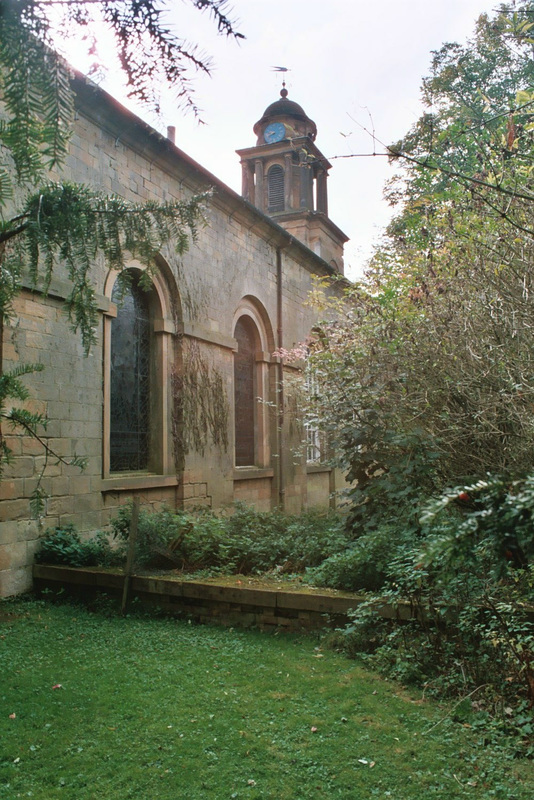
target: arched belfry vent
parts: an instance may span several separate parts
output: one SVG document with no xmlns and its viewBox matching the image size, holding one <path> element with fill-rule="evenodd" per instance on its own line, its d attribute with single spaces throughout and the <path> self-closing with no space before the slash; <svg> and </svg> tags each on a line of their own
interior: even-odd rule
<svg viewBox="0 0 534 800">
<path fill-rule="evenodd" d="M 284 169 L 279 165 L 275 164 L 269 168 L 267 177 L 268 191 L 268 211 L 271 212 L 283 211 L 285 207 L 284 202 Z"/>
<path fill-rule="evenodd" d="M 310 251 L 328 264 L 335 262 L 338 271 L 343 272 L 343 246 L 347 239 L 346 235 L 333 223 L 328 214 L 327 177 L 331 165 L 316 144 L 317 127 L 314 121 L 309 118 L 301 106 L 288 98 L 288 92 L 284 85 L 277 100 L 269 105 L 254 126 L 256 141 L 255 145 L 237 151 L 242 162 L 242 196 L 262 212 L 270 216 L 282 227 L 296 239 L 300 240 Z"/>
</svg>

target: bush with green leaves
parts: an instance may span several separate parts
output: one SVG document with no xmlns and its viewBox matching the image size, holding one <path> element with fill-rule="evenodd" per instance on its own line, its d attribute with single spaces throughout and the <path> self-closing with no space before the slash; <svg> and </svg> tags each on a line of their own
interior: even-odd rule
<svg viewBox="0 0 534 800">
<path fill-rule="evenodd" d="M 530 474 L 519 479 L 512 480 L 502 476 L 489 475 L 481 480 L 449 490 L 427 504 L 421 516 L 421 523 L 425 546 L 420 559 L 426 563 L 444 561 L 459 568 L 478 563 L 483 556 L 496 580 L 506 573 L 506 565 L 523 569 L 534 556 L 534 475 Z"/>
<path fill-rule="evenodd" d="M 82 540 L 75 527 L 71 522 L 60 526 L 47 529 L 35 557 L 35 562 L 59 565 L 65 565 L 77 567 L 90 566 L 109 566 L 120 562 L 123 557 L 123 550 L 112 548 L 107 536 L 102 533 L 97 533 L 94 537 Z"/>
<path fill-rule="evenodd" d="M 210 512 L 191 513 L 166 509 L 152 511 L 142 508 L 139 512 L 135 562 L 138 567 L 159 566 L 173 566 L 183 569 L 201 569 L 220 566 L 224 560 L 226 540 L 221 520 Z M 126 541 L 129 535 L 132 509 L 131 502 L 119 509 L 117 516 L 111 520 L 112 531 L 114 536 Z"/>
<path fill-rule="evenodd" d="M 305 567 L 318 565 L 328 556 L 345 548 L 348 540 L 348 536 L 342 519 L 338 514 L 313 511 L 308 511 L 298 515 L 290 515 L 279 510 L 271 512 L 261 512 L 242 504 L 236 504 L 232 514 L 224 519 L 230 542 L 230 556 L 241 572 L 263 572 L 279 566 L 284 572 L 301 572 Z"/>
<path fill-rule="evenodd" d="M 531 730 L 524 721 L 524 708 L 534 705 L 534 572 L 528 562 L 534 557 L 534 481 L 532 476 L 513 481 L 489 475 L 485 480 L 454 488 L 428 503 L 421 517 L 419 536 L 392 543 L 384 584 L 357 609 L 344 633 L 344 645 L 350 654 L 358 654 L 387 675 L 407 683 L 415 682 L 438 694 L 472 696 L 479 707 L 493 712 L 499 709 L 502 726 L 516 727 L 516 733 L 528 739 L 534 730 L 534 721 L 530 715 Z M 395 609 L 411 610 L 412 620 L 403 623 L 382 619 L 377 608 L 385 602 Z M 328 560 L 317 572 L 329 568 Z"/>
<path fill-rule="evenodd" d="M 396 553 L 403 551 L 411 552 L 416 540 L 412 531 L 407 527 L 390 523 L 364 533 L 355 540 L 350 542 L 347 548 L 332 554 L 316 567 L 309 568 L 306 573 L 308 580 L 315 585 L 349 591 L 379 591 L 387 580 L 392 559 Z"/>
<path fill-rule="evenodd" d="M 141 509 L 139 516 L 136 562 L 139 566 L 174 566 L 188 570 L 217 570 L 232 573 L 261 573 L 277 568 L 286 572 L 298 572 L 309 566 L 315 566 L 332 553 L 345 549 L 349 537 L 341 517 L 333 513 L 306 512 L 301 515 L 290 515 L 279 511 L 261 512 L 237 503 L 230 514 L 219 516 L 207 509 L 193 512 L 164 510 L 156 512 Z M 121 508 L 112 522 L 113 533 L 124 540 L 128 538 L 132 506 L 128 504 Z"/>
<path fill-rule="evenodd" d="M 433 576 L 413 563 L 400 578 L 376 595 L 371 595 L 353 613 L 337 644 L 353 657 L 359 657 L 371 667 L 393 679 L 423 687 L 429 695 L 468 698 L 468 706 L 488 714 L 496 725 L 517 737 L 519 747 L 534 756 L 534 718 L 532 712 L 534 697 L 534 609 L 525 605 L 524 597 L 534 590 L 534 573 L 530 570 L 511 570 L 506 581 L 494 582 L 484 570 L 481 560 L 479 574 L 468 571 L 446 578 L 437 572 Z M 404 613 L 409 608 L 414 616 L 408 621 L 382 618 L 378 608 L 386 603 Z"/>
</svg>

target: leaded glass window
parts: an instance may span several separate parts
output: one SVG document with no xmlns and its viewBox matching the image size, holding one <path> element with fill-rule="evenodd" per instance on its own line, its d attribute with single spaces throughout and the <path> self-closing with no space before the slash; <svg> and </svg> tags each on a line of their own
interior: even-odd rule
<svg viewBox="0 0 534 800">
<path fill-rule="evenodd" d="M 256 338 L 254 324 L 244 316 L 238 320 L 235 329 L 234 336 L 238 344 L 238 349 L 234 359 L 235 422 L 235 466 L 253 466 L 255 461 L 255 366 Z"/>
<path fill-rule="evenodd" d="M 284 169 L 279 165 L 272 165 L 268 171 L 268 210 L 272 212 L 279 211 L 283 211 L 285 207 L 284 194 Z"/>
<path fill-rule="evenodd" d="M 151 344 L 149 304 L 147 292 L 139 287 L 138 279 L 134 278 L 129 286 L 123 289 L 116 286 L 111 299 L 118 304 L 117 317 L 113 319 L 111 327 L 110 428 L 110 471 L 139 471 L 148 469 L 150 437 L 150 351 Z"/>
</svg>

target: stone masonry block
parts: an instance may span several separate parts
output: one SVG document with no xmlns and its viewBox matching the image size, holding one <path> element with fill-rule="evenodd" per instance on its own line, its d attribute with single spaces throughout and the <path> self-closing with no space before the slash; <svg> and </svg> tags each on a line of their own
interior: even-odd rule
<svg viewBox="0 0 534 800">
<path fill-rule="evenodd" d="M 71 453 L 77 453 L 78 455 L 89 456 L 95 456 L 100 458 L 102 453 L 102 442 L 101 438 L 81 438 L 76 440 L 71 440 Z"/>
<path fill-rule="evenodd" d="M 21 447 L 22 445 L 22 453 L 27 456 L 30 455 L 42 455 L 44 451 L 43 444 L 38 440 L 33 437 L 29 436 L 25 436 L 22 440 Z"/>
<path fill-rule="evenodd" d="M 78 514 L 82 514 L 88 511 L 98 511 L 101 507 L 101 500 L 100 496 L 93 494 L 82 494 L 75 497 L 74 511 Z"/>
<path fill-rule="evenodd" d="M 43 533 L 50 528 L 54 528 L 60 525 L 60 517 L 47 514 L 42 521 L 42 529 Z"/>
<path fill-rule="evenodd" d="M 186 500 L 184 498 L 184 507 L 192 509 L 198 506 L 206 507 L 210 508 L 212 504 L 211 497 L 196 497 Z"/>
<path fill-rule="evenodd" d="M 3 478 L 5 479 L 31 477 L 34 473 L 34 458 L 27 456 L 23 456 L 14 458 L 12 462 L 6 466 Z"/>
<path fill-rule="evenodd" d="M 40 539 L 33 539 L 26 542 L 26 564 L 30 564 L 33 563 L 35 555 L 40 548 L 41 544 Z"/>
<path fill-rule="evenodd" d="M 82 474 L 83 475 L 71 476 L 69 478 L 69 493 L 75 495 L 86 494 L 91 491 L 91 479 L 89 476 Z"/>
<path fill-rule="evenodd" d="M 51 479 L 51 489 L 50 494 L 53 496 L 60 496 L 69 494 L 70 485 L 68 476 L 59 476 Z"/>
<path fill-rule="evenodd" d="M 26 567 L 0 572 L 0 597 L 7 597 L 29 591 L 32 585 L 32 574 L 31 565 Z"/>
<path fill-rule="evenodd" d="M 7 521 L 7 520 L 0 523 L 0 545 L 11 544 L 19 539 L 19 529 L 17 521 Z M 2 504 L 0 504 L 0 519 L 2 519 Z"/>
<path fill-rule="evenodd" d="M 60 423 L 59 419 L 52 419 L 49 415 L 48 422 L 46 432 L 49 437 L 58 437 L 60 434 Z"/>
<path fill-rule="evenodd" d="M 44 334 L 40 332 L 26 331 L 25 338 L 27 347 L 36 350 L 44 349 L 47 350 L 51 350 L 53 346 L 53 339 L 50 335 Z"/>
<path fill-rule="evenodd" d="M 102 435 L 102 423 L 101 418 L 94 420 L 87 420 L 87 417 L 86 420 L 83 424 L 83 434 L 84 438 L 96 440 Z"/>
<path fill-rule="evenodd" d="M 23 488 L 24 482 L 22 478 L 15 479 L 4 479 L 0 481 L 0 500 L 13 500 L 20 496 L 23 492 Z"/>
<path fill-rule="evenodd" d="M 11 452 L 13 456 L 18 456 L 22 454 L 23 438 L 25 437 L 19 436 L 10 436 L 8 435 L 4 437 L 4 442 Z"/>
<path fill-rule="evenodd" d="M 80 433 L 80 421 L 72 421 L 67 419 L 61 420 L 61 436 L 65 438 L 76 438 Z"/>
<path fill-rule="evenodd" d="M 0 545 L 0 570 L 15 569 L 26 566 L 27 560 L 26 542 L 15 542 L 7 545 Z"/>
<path fill-rule="evenodd" d="M 18 351 L 14 343 L 10 342 L 6 342 L 4 345 L 3 359 L 4 357 L 5 362 L 16 363 L 20 360 Z"/>
<path fill-rule="evenodd" d="M 61 518 L 61 523 L 72 522 L 77 526 L 80 531 L 94 532 L 98 530 L 102 527 L 102 516 L 101 511 L 89 511 L 82 514 L 63 515 Z"/>
<path fill-rule="evenodd" d="M 40 474 L 42 470 L 46 467 L 46 477 L 50 478 L 55 477 L 62 474 L 62 465 L 57 463 L 53 461 L 47 463 L 45 457 L 37 457 L 34 459 L 35 467 L 35 472 L 31 474 Z"/>
<path fill-rule="evenodd" d="M 16 520 L 27 517 L 29 513 L 28 499 L 19 499 L 15 500 L 3 501 L 0 505 L 0 524 L 3 524 L 3 521 Z"/>
<path fill-rule="evenodd" d="M 75 498 L 68 496 L 64 496 L 60 497 L 53 497 L 46 502 L 46 513 L 52 515 L 57 515 L 72 514 L 74 508 Z"/>
<path fill-rule="evenodd" d="M 47 439 L 47 443 L 51 450 L 58 455 L 64 457 L 68 457 L 72 455 L 72 451 L 70 441 L 62 438 L 56 437 L 51 437 Z"/>
<path fill-rule="evenodd" d="M 18 535 L 17 537 L 18 541 L 27 541 L 40 538 L 44 533 L 44 529 L 39 520 L 32 520 L 17 521 L 18 529 Z"/>
<path fill-rule="evenodd" d="M 50 495 L 52 491 L 52 479 L 48 477 L 44 476 L 41 478 L 37 477 L 27 478 L 24 479 L 24 487 L 23 496 L 27 498 L 31 497 L 38 485 L 47 495 Z"/>
</svg>

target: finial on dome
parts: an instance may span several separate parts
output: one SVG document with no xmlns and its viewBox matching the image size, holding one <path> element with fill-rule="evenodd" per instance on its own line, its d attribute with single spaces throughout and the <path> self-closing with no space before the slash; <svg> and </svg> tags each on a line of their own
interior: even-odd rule
<svg viewBox="0 0 534 800">
<path fill-rule="evenodd" d="M 285 80 L 283 80 L 282 87 L 281 91 L 280 92 L 281 97 L 285 99 L 288 95 L 288 92 L 286 88 L 285 89 L 286 85 Z"/>
</svg>

